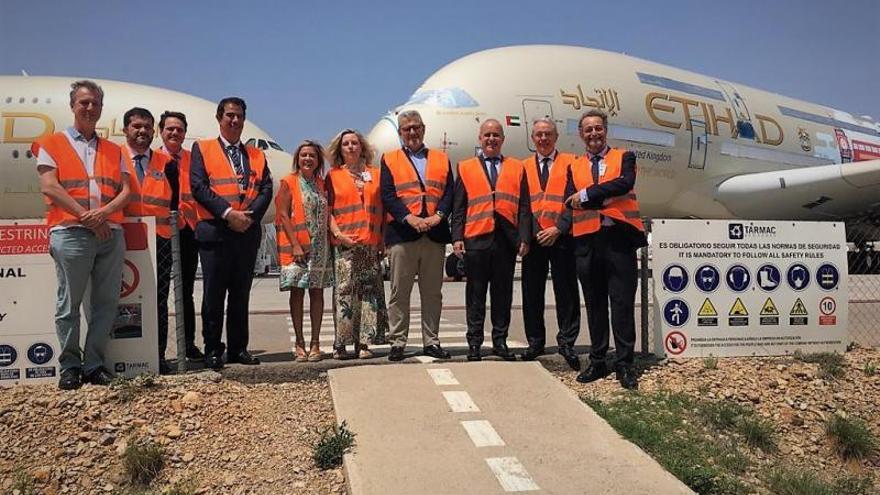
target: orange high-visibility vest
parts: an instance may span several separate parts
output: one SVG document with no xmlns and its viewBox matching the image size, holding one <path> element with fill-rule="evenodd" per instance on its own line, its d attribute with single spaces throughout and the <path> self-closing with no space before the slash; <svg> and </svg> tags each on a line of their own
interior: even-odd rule
<svg viewBox="0 0 880 495">
<path fill-rule="evenodd" d="M 542 230 L 556 225 L 564 210 L 564 196 L 567 178 L 567 171 L 576 157 L 570 153 L 559 152 L 553 162 L 550 175 L 547 181 L 546 190 L 542 190 L 540 181 L 536 156 L 532 155 L 524 161 L 524 167 L 528 181 L 530 196 L 530 202 L 533 215 Z"/>
<path fill-rule="evenodd" d="M 383 154 L 383 160 L 391 173 L 398 197 L 414 216 L 421 215 L 423 199 L 428 217 L 433 215 L 445 190 L 449 169 L 448 155 L 440 151 L 428 150 L 425 173 L 424 190 L 416 169 L 403 149 L 400 149 Z M 392 221 L 392 217 L 388 215 L 388 221 Z"/>
<path fill-rule="evenodd" d="M 239 211 L 245 211 L 256 198 L 258 194 L 256 183 L 262 179 L 266 163 L 265 157 L 262 151 L 252 146 L 246 146 L 246 152 L 249 160 L 250 172 L 245 191 L 239 185 L 239 179 L 219 140 L 217 138 L 197 141 L 202 155 L 205 169 L 208 175 L 211 190 L 218 196 L 226 200 L 233 209 Z M 211 220 L 215 217 L 202 205 L 196 202 L 196 212 L 199 221 Z"/>
<path fill-rule="evenodd" d="M 170 206 L 172 189 L 165 175 L 164 168 L 170 157 L 163 153 L 152 151 L 147 167 L 144 173 L 143 182 L 138 184 L 137 196 L 133 198 L 126 209 L 126 214 L 133 216 L 155 216 L 156 234 L 165 239 L 171 239 L 170 216 Z M 129 150 L 126 146 L 122 151 L 128 166 L 131 182 L 137 183 L 138 179 L 133 159 Z"/>
<path fill-rule="evenodd" d="M 290 193 L 290 209 L 291 215 L 290 220 L 296 241 L 302 248 L 304 252 L 309 252 L 311 241 L 306 222 L 306 213 L 302 198 L 302 194 L 299 183 L 299 174 L 291 173 L 281 179 L 281 184 L 286 184 Z M 279 194 L 276 198 L 276 241 L 281 266 L 286 266 L 293 263 L 293 246 L 285 231 L 281 220 L 282 210 L 280 201 L 281 197 Z M 318 175 L 316 178 L 318 191 L 324 195 L 323 181 Z"/>
<path fill-rule="evenodd" d="M 496 212 L 508 220 L 514 225 L 518 225 L 518 207 L 522 177 L 524 172 L 523 163 L 516 159 L 504 157 L 493 194 L 481 157 L 474 157 L 459 163 L 459 174 L 467 192 L 468 202 L 465 223 L 465 238 L 471 238 L 493 232 L 495 228 L 494 216 Z"/>
<path fill-rule="evenodd" d="M 178 229 L 182 229 L 188 226 L 194 230 L 198 220 L 196 213 L 195 201 L 192 195 L 189 176 L 190 172 L 191 152 L 181 148 L 179 155 L 178 163 L 179 183 L 178 212 Z M 173 156 L 165 150 L 155 150 L 154 153 L 162 153 L 167 157 L 166 162 L 173 160 Z"/>
<path fill-rule="evenodd" d="M 644 233 L 644 227 L 641 220 L 639 207 L 635 192 L 631 191 L 624 195 L 610 198 L 606 205 L 599 210 L 573 210 L 573 225 L 572 230 L 574 237 L 594 233 L 601 228 L 600 214 L 608 217 L 618 222 L 626 222 Z M 593 185 L 591 169 L 592 165 L 588 155 L 577 158 L 571 167 L 574 184 L 578 191 Z M 622 169 L 622 161 L 625 150 L 611 148 L 603 159 L 605 163 L 605 173 L 599 177 L 599 183 L 607 182 L 620 177 Z"/>
<path fill-rule="evenodd" d="M 93 171 L 93 178 L 88 176 L 85 166 L 63 132 L 57 132 L 33 142 L 31 146 L 32 153 L 37 156 L 41 148 L 45 149 L 55 162 L 58 182 L 77 203 L 87 210 L 90 209 L 89 192 L 90 178 L 96 181 L 100 191 L 100 206 L 104 206 L 114 199 L 122 190 L 122 174 L 120 169 L 121 151 L 117 145 L 103 138 L 97 138 L 96 154 Z M 45 200 L 48 207 L 46 221 L 50 227 L 57 225 L 80 225 L 79 218 L 56 205 L 46 195 Z M 107 216 L 107 221 L 119 224 L 123 222 L 124 216 L 121 209 Z"/>
<path fill-rule="evenodd" d="M 379 178 L 379 169 L 371 165 L 367 165 L 364 171 L 371 175 L 371 181 L 365 181 L 363 189 L 363 202 L 349 171 L 342 167 L 333 167 L 328 174 L 327 179 L 332 185 L 334 196 L 334 201 L 331 212 L 341 232 L 358 242 L 376 246 L 380 245 L 382 238 L 382 211 Z M 331 239 L 334 245 L 339 244 L 338 239 Z"/>
</svg>

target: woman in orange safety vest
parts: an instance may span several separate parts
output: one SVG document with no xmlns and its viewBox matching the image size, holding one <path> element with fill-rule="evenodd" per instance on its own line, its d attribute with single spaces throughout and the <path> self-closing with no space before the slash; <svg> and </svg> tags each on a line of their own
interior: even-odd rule
<svg viewBox="0 0 880 495">
<path fill-rule="evenodd" d="M 326 191 L 321 173 L 324 164 L 323 149 L 319 143 L 306 139 L 296 149 L 293 155 L 293 171 L 281 179 L 276 201 L 276 238 L 281 268 L 280 291 L 290 290 L 289 305 L 291 317 L 296 336 L 294 351 L 296 361 L 319 361 L 321 357 L 319 342 L 324 305 L 323 289 L 333 285 L 333 268 L 329 240 L 329 215 Z M 304 299 L 306 289 L 308 289 L 310 301 L 311 339 L 309 351 L 306 355 L 303 331 Z"/>
<path fill-rule="evenodd" d="M 380 267 L 384 249 L 382 235 L 383 215 L 380 194 L 379 169 L 371 164 L 373 153 L 369 144 L 359 132 L 346 128 L 335 136 L 328 148 L 328 156 L 332 166 L 327 176 L 328 196 L 331 214 L 330 228 L 335 249 L 335 267 L 334 310 L 336 333 L 334 358 L 344 359 L 349 357 L 345 346 L 352 343 L 359 358 L 364 359 L 373 357 L 368 344 L 383 344 L 388 329 L 387 310 L 384 294 L 384 285 Z"/>
</svg>

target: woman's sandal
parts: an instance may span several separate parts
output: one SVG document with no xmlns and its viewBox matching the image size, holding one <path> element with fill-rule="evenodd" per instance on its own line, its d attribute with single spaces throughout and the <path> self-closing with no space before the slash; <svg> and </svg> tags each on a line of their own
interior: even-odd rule
<svg viewBox="0 0 880 495">
<path fill-rule="evenodd" d="M 294 349 L 295 361 L 298 362 L 307 362 L 308 356 L 305 350 L 304 345 L 296 344 Z"/>
<path fill-rule="evenodd" d="M 322 358 L 322 354 L 318 345 L 316 344 L 311 346 L 311 348 L 308 354 L 307 360 L 310 362 L 319 362 Z"/>
</svg>

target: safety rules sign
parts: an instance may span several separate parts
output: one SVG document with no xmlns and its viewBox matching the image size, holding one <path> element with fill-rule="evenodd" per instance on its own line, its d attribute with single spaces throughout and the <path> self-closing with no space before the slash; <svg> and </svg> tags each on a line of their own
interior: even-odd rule
<svg viewBox="0 0 880 495">
<path fill-rule="evenodd" d="M 653 262 L 655 345 L 657 354 L 675 357 L 783 355 L 799 350 L 806 353 L 830 351 L 843 352 L 848 344 L 847 320 L 848 294 L 845 232 L 843 223 L 680 220 L 654 220 L 650 252 Z"/>
</svg>

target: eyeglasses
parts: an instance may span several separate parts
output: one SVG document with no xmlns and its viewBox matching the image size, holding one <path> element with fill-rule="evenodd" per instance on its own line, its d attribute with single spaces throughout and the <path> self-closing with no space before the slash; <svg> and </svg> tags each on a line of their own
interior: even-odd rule
<svg viewBox="0 0 880 495">
<path fill-rule="evenodd" d="M 415 124 L 417 125 L 413 125 L 405 126 L 400 128 L 400 132 L 405 133 L 414 132 L 418 132 L 425 128 L 423 124 Z"/>
<path fill-rule="evenodd" d="M 595 132 L 599 132 L 604 131 L 605 127 L 600 125 L 596 125 L 598 126 L 585 127 L 581 128 L 581 132 L 588 132 L 586 133 Z"/>
</svg>

